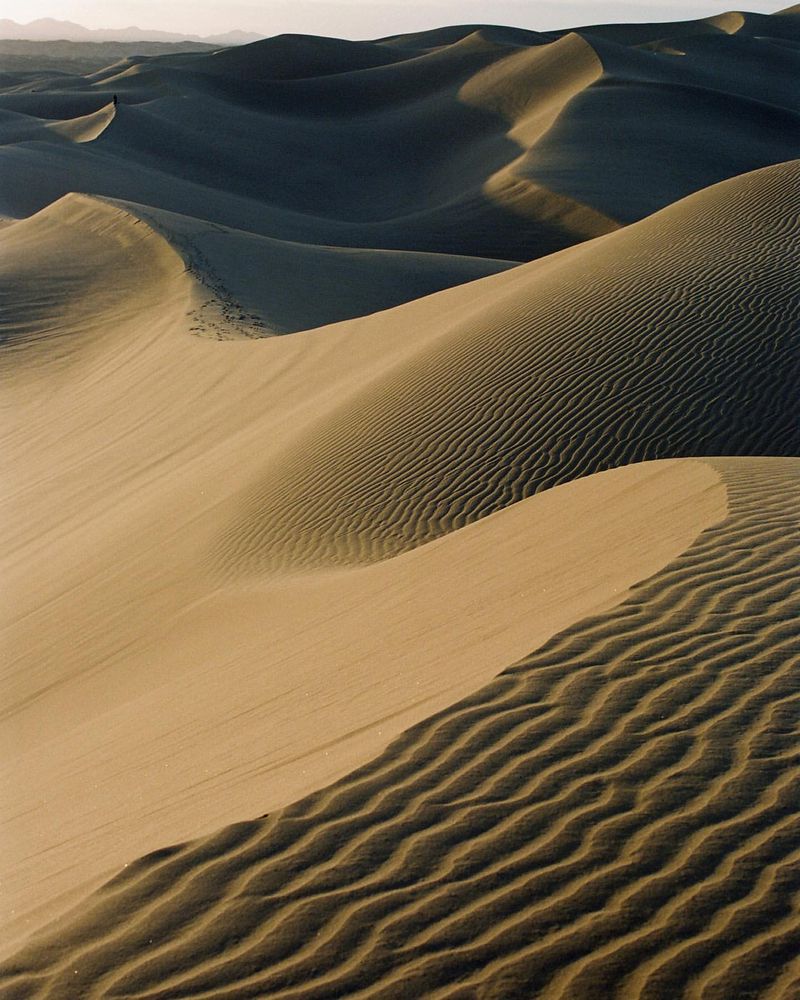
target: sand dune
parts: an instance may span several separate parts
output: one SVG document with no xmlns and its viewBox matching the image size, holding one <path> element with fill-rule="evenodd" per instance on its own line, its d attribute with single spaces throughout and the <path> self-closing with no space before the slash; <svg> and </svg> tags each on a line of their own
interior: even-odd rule
<svg viewBox="0 0 800 1000">
<path fill-rule="evenodd" d="M 288 35 L 232 50 L 131 58 L 85 78 L 30 72 L 0 77 L 0 324 L 3 625 L 0 860 L 1 998 L 443 997 L 530 1000 L 794 998 L 800 989 L 798 759 L 798 345 L 800 178 L 797 9 L 769 16 L 735 12 L 679 24 L 597 26 L 549 34 L 474 24 L 362 43 Z"/>
<path fill-rule="evenodd" d="M 62 121 L 32 121 L 29 116 L 7 111 L 0 118 L 0 139 L 3 145 L 21 142 L 64 139 L 80 143 L 94 141 L 114 119 L 114 106 L 110 103 L 97 111 L 78 118 L 69 118 Z"/>
<path fill-rule="evenodd" d="M 4 996 L 280 997 L 522 996 L 567 997 L 636 996 L 767 996 L 788 996 L 800 973 L 796 959 L 800 919 L 790 900 L 797 889 L 797 654 L 798 464 L 795 460 L 714 460 L 727 490 L 729 515 L 614 610 L 577 623 L 473 696 L 410 730 L 373 762 L 331 787 L 271 816 L 142 858 L 4 967 Z"/>
<path fill-rule="evenodd" d="M 379 322 L 410 325 L 427 319 L 437 334 L 412 356 L 328 411 L 275 460 L 261 486 L 243 498 L 248 513 L 221 541 L 219 558 L 248 570 L 287 565 L 326 565 L 379 558 L 438 535 L 555 484 L 631 461 L 721 452 L 795 455 L 800 447 L 796 392 L 800 161 L 732 180 L 695 196 L 621 232 L 491 280 L 473 307 L 436 324 L 430 315 L 435 299 L 413 304 Z M 714 262 L 697 273 L 697 254 Z"/>
<path fill-rule="evenodd" d="M 420 298 L 440 290 L 512 268 L 511 262 L 464 256 L 405 251 L 371 250 L 318 246 L 281 241 L 146 207 L 117 202 L 122 207 L 149 223 L 175 247 L 207 293 L 197 290 L 201 301 L 191 331 L 226 338 L 239 334 L 252 337 L 305 330 L 387 309 L 411 298 Z M 308 294 L 310 284 L 315 288 L 313 297 Z"/>
<path fill-rule="evenodd" d="M 625 45 L 641 45 L 664 37 L 679 37 L 684 38 L 739 34 L 750 37 L 796 39 L 798 30 L 798 4 L 768 15 L 739 11 L 730 11 L 694 21 L 596 25 L 578 29 L 595 37 L 606 37 Z"/>
<path fill-rule="evenodd" d="M 281 581 L 220 585 L 202 557 L 212 511 L 194 510 L 194 523 L 177 544 L 162 532 L 158 548 L 148 554 L 118 531 L 103 539 L 77 531 L 91 549 L 91 563 L 49 584 L 49 611 L 20 615 L 6 634 L 15 669 L 3 700 L 15 708 L 5 730 L 2 796 L 13 816 L 4 825 L 2 848 L 4 893 L 18 933 L 30 911 L 158 845 L 242 816 L 256 798 L 264 809 L 282 806 L 370 758 L 403 729 L 492 678 L 503 665 L 581 615 L 620 599 L 627 587 L 688 545 L 702 528 L 725 515 L 724 494 L 715 475 L 699 462 L 623 468 L 533 499 L 411 553 L 366 569 Z M 108 594 L 109 572 L 124 578 Z M 486 550 L 495 552 L 503 569 L 485 559 Z M 39 807 L 25 809 L 34 788 Z"/>
<path fill-rule="evenodd" d="M 433 568 L 415 562 L 354 578 L 323 574 L 318 583 L 266 581 L 254 590 L 252 572 L 232 574 L 242 547 L 231 541 L 220 566 L 219 529 L 234 537 L 243 516 L 242 484 L 258 484 L 269 468 L 269 441 L 276 452 L 326 407 L 341 400 L 421 348 L 410 337 L 390 349 L 368 320 L 280 340 L 281 354 L 259 363 L 260 343 L 215 344 L 189 330 L 197 288 L 177 256 L 155 232 L 118 206 L 73 195 L 30 220 L 13 225 L 6 248 L 17 269 L 9 274 L 15 293 L 35 288 L 39 299 L 11 302 L 25 322 L 6 332 L 25 419 L 6 440 L 14 487 L 3 520 L 8 527 L 5 574 L 14 595 L 6 637 L 13 667 L 5 679 L 5 703 L 15 708 L 3 741 L 9 760 L 5 798 L 26 800 L 30 790 L 17 782 L 21 767 L 41 789 L 42 802 L 63 801 L 60 823 L 49 825 L 46 810 L 6 828 L 7 867 L 19 874 L 16 912 L 159 843 L 168 828 L 173 836 L 235 816 L 250 802 L 252 781 L 261 789 L 263 769 L 274 772 L 281 805 L 323 776 L 380 747 L 416 713 L 493 674 L 530 644 L 530 628 L 518 611 L 547 580 L 538 614 L 545 635 L 570 620 L 577 608 L 556 585 L 565 539 L 555 520 L 549 532 L 559 539 L 549 571 L 533 563 L 519 533 L 499 525 L 497 542 L 479 542 L 475 557 L 443 555 Z M 587 544 L 584 526 L 575 543 L 583 554 L 565 565 L 573 582 L 598 562 L 613 562 L 619 569 L 596 578 L 600 591 L 580 583 L 577 610 L 603 600 L 635 581 L 618 549 L 635 515 L 652 518 L 652 510 L 634 490 L 642 511 L 612 502 L 608 522 L 594 528 L 608 560 Z M 359 711 L 342 714 L 325 681 L 313 680 L 322 714 L 336 713 L 322 728 L 308 700 L 309 649 L 337 677 L 354 665 L 369 669 L 377 655 L 386 661 L 386 685 L 354 681 L 353 688 L 375 689 Z M 506 573 L 504 586 L 479 586 L 483 552 L 507 538 L 520 571 Z M 700 529 L 706 502 L 694 492 L 688 512 L 680 490 L 657 485 L 680 514 L 677 550 Z M 430 672 L 430 666 L 464 645 L 452 629 L 482 606 L 483 625 L 461 656 L 465 671 Z M 185 684 L 200 662 L 210 685 L 198 683 L 192 724 L 162 707 L 185 702 Z M 181 755 L 193 771 L 210 750 L 196 802 L 187 815 Z M 100 829 L 82 783 L 88 747 L 93 747 Z M 222 784 L 234 747 L 251 778 Z M 270 695 L 260 665 L 266 661 L 282 664 L 278 689 Z M 137 820 L 130 823 L 130 767 L 139 768 Z M 170 769 L 153 766 L 152 747 L 168 740 Z M 660 561 L 658 544 L 673 544 L 669 532 L 653 537 L 642 554 Z M 222 714 L 217 676 L 222 670 L 231 687 L 229 708 Z M 304 719 L 325 736 L 316 764 Z M 72 836 L 63 838 L 69 801 L 81 802 Z M 37 386 L 48 390 L 44 410 L 22 405 Z M 121 783 L 108 738 L 118 746 L 129 766 Z M 469 581 L 458 613 L 459 582 L 447 575 L 451 565 Z M 410 646 L 402 630 L 431 621 Z M 380 620 L 372 593 L 387 593 L 385 618 Z M 38 890 L 26 866 L 51 873 Z M 295 651 L 299 622 L 312 645 Z M 243 718 L 249 716 L 253 747 L 245 751 Z M 56 440 L 38 430 L 53 421 L 61 430 Z M 430 578 L 432 590 L 415 593 L 413 580 Z M 541 527 L 533 517 L 532 545 L 542 546 Z M 425 345 L 436 325 L 429 323 L 415 337 Z M 585 513 L 604 505 L 590 491 Z M 46 578 L 39 569 L 42 550 L 50 553 Z M 477 294 L 474 283 L 444 296 Z M 28 273 L 35 245 L 37 284 Z M 179 527 L 164 510 L 184 511 Z M 64 313 L 56 325 L 53 301 L 60 300 Z M 271 745 L 264 745 L 264 724 L 274 730 Z M 165 812 L 175 795 L 174 828 Z M 155 827 L 143 819 L 158 804 Z M 393 519 L 402 529 L 404 510 L 399 507 Z M 223 716 L 229 719 L 229 738 L 219 726 Z M 375 628 L 365 629 L 365 607 Z"/>
<path fill-rule="evenodd" d="M 7 180 L 0 211 L 27 216 L 72 190 L 126 199 L 288 241 L 528 260 L 611 230 L 724 178 L 798 156 L 797 52 L 768 42 L 769 34 L 729 35 L 713 29 L 716 51 L 687 51 L 681 58 L 629 46 L 602 33 L 556 37 L 475 27 L 418 42 L 344 43 L 286 37 L 211 55 L 175 55 L 114 68 L 64 95 L 57 80 L 40 93 L 0 93 L 0 107 L 44 117 L 64 117 L 68 98 L 75 116 L 91 113 L 115 90 L 124 102 L 118 122 L 93 144 L 62 152 L 39 148 L 7 149 L 1 162 Z M 796 17 L 766 18 L 769 30 L 797 37 Z M 714 141 L 695 143 L 698 127 Z M 298 79 L 284 79 L 288 64 Z"/>
</svg>

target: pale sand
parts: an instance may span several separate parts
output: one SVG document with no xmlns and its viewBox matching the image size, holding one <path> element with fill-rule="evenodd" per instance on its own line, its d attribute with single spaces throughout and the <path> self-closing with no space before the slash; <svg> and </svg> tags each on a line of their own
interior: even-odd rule
<svg viewBox="0 0 800 1000">
<path fill-rule="evenodd" d="M 800 162 L 779 162 L 797 154 L 796 10 L 777 17 L 731 14 L 685 25 L 604 27 L 556 36 L 472 26 L 368 44 L 288 37 L 218 54 L 146 60 L 27 94 L 24 82 L 0 90 L 0 269 L 5 497 L 0 515 L 5 590 L 0 857 L 5 954 L 0 997 L 34 997 L 554 997 L 730 998 L 732 989 L 783 1000 L 798 986 L 796 680 L 797 460 L 712 457 L 798 454 L 797 342 Z"/>
</svg>

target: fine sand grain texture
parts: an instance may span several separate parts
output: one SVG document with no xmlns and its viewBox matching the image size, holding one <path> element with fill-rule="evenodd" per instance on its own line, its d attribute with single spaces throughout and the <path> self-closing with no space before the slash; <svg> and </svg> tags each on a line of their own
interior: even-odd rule
<svg viewBox="0 0 800 1000">
<path fill-rule="evenodd" d="M 0 571 L 2 586 L 0 697 L 0 996 L 1 1000 L 445 998 L 456 1000 L 796 1000 L 800 995 L 800 342 L 800 17 L 795 7 L 774 16 L 732 13 L 689 23 L 600 26 L 546 33 L 475 24 L 366 42 L 286 35 L 234 49 L 131 58 L 85 77 L 32 66 L 0 74 Z"/>
</svg>

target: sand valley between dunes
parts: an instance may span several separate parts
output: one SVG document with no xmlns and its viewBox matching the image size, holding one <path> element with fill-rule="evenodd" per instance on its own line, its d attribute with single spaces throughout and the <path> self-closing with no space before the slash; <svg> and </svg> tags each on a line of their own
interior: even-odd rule
<svg viewBox="0 0 800 1000">
<path fill-rule="evenodd" d="M 0 73 L 0 335 L 3 580 L 0 811 L 0 996 L 1 1000 L 443 998 L 450 1000 L 798 1000 L 800 979 L 800 10 L 733 14 L 677 23 L 591 26 L 549 33 L 474 24 L 366 42 L 286 35 L 234 48 L 134 57 L 84 76 L 36 68 Z"/>
</svg>

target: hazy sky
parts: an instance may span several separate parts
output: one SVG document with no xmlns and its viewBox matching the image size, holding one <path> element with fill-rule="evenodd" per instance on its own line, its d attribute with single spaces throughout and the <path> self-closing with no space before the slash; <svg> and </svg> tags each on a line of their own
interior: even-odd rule
<svg viewBox="0 0 800 1000">
<path fill-rule="evenodd" d="M 209 34 L 237 28 L 271 34 L 289 31 L 366 38 L 451 23 L 499 23 L 544 29 L 607 21 L 676 19 L 709 15 L 737 7 L 736 3 L 683 0 L 640 0 L 633 2 L 610 0 L 417 0 L 268 0 L 256 4 L 231 0 L 122 0 L 112 3 L 107 0 L 1 0 L 0 15 L 23 22 L 46 16 L 75 21 L 91 28 L 117 28 L 131 25 L 186 33 Z M 766 2 L 752 0 L 742 6 L 749 11 L 770 12 L 788 5 L 790 1 Z"/>
</svg>

